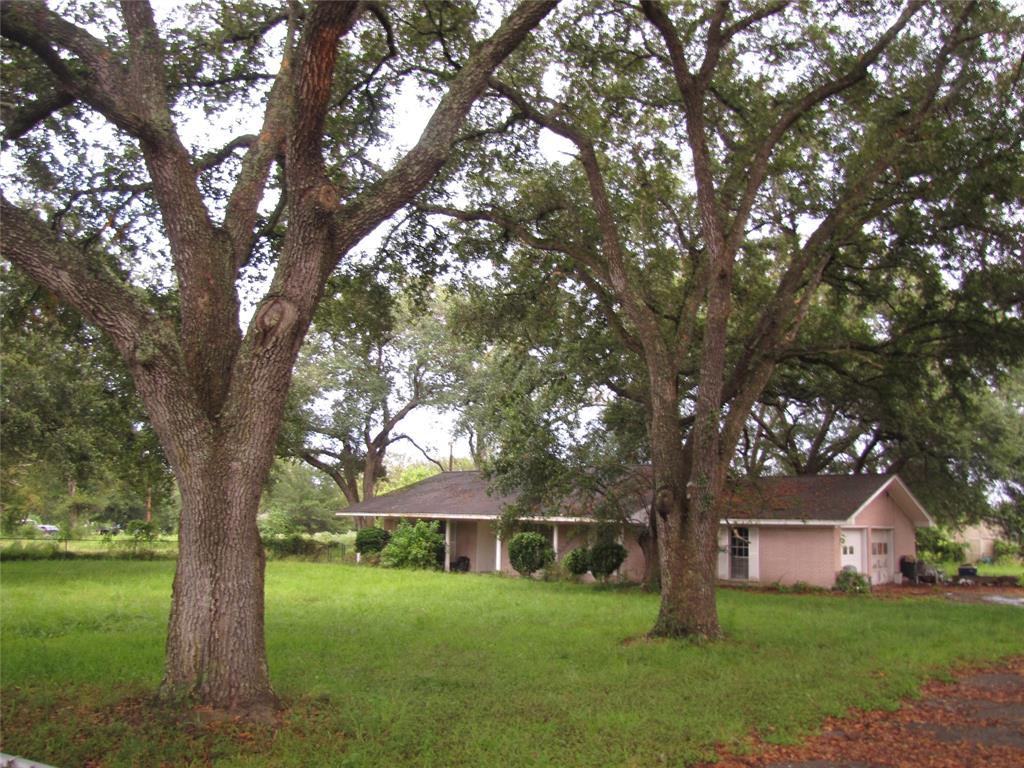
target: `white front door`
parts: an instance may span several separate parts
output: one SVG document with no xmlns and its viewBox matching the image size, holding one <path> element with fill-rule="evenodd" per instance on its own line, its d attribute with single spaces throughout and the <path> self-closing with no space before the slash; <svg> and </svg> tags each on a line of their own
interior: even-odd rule
<svg viewBox="0 0 1024 768">
<path fill-rule="evenodd" d="M 872 529 L 871 534 L 871 578 L 872 584 L 884 584 L 892 581 L 892 530 L 886 530 Z"/>
<path fill-rule="evenodd" d="M 863 551 L 864 531 L 847 529 L 841 531 L 840 541 L 841 545 L 841 568 L 848 566 L 853 566 L 857 572 L 863 573 L 865 569 L 863 557 Z"/>
</svg>

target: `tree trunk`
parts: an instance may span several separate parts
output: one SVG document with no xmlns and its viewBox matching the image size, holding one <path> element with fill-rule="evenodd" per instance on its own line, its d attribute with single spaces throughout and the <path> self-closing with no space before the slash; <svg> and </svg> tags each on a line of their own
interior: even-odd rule
<svg viewBox="0 0 1024 768">
<path fill-rule="evenodd" d="M 719 638 L 721 634 L 717 613 L 715 593 L 717 554 L 717 520 L 686 499 L 682 494 L 665 491 L 660 497 L 657 518 L 661 572 L 661 600 L 657 619 L 649 635 L 655 637 L 690 637 L 703 640 Z"/>
<path fill-rule="evenodd" d="M 649 372 L 652 397 L 651 424 L 650 430 L 655 491 L 654 508 L 661 579 L 661 598 L 658 616 L 649 636 L 656 637 L 714 639 L 720 636 L 715 593 L 717 553 L 717 532 L 716 495 L 711 487 L 701 489 L 700 493 L 687 495 L 697 484 L 687 481 L 703 468 L 696 465 L 683 449 L 675 374 L 651 365 Z"/>
<path fill-rule="evenodd" d="M 270 685 L 264 641 L 264 555 L 256 520 L 262 483 L 248 467 L 227 451 L 213 449 L 178 470 L 181 493 L 180 552 L 175 575 L 162 694 L 171 698 L 189 697 L 228 714 L 264 721 L 272 717 L 279 705 Z"/>
</svg>

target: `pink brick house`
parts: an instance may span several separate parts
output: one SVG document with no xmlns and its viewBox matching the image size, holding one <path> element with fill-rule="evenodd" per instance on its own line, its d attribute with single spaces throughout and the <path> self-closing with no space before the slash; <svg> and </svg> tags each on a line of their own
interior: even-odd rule
<svg viewBox="0 0 1024 768">
<path fill-rule="evenodd" d="M 831 587 L 838 572 L 848 566 L 869 577 L 873 584 L 890 583 L 898 578 L 900 557 L 916 555 L 915 530 L 935 523 L 898 475 L 857 475 L 853 476 L 812 476 L 768 477 L 742 483 L 734 489 L 728 504 L 728 516 L 720 526 L 718 567 L 720 579 L 790 584 L 800 581 L 816 586 Z"/>
<path fill-rule="evenodd" d="M 897 475 L 769 477 L 741 483 L 731 492 L 719 532 L 718 576 L 721 580 L 789 584 L 800 582 L 830 588 L 840 570 L 849 565 L 869 577 L 874 584 L 888 583 L 898 577 L 900 556 L 915 555 L 915 528 L 934 525 L 929 515 Z M 413 485 L 345 509 L 338 516 L 377 517 L 384 528 L 394 528 L 402 518 L 440 520 L 446 543 L 445 568 L 467 557 L 470 571 L 512 573 L 506 545 L 493 531 L 493 523 L 513 497 L 489 493 L 487 482 L 479 472 L 453 472 L 438 474 Z M 587 544 L 596 520 L 582 512 L 539 516 L 524 521 L 547 535 L 559 559 L 572 549 Z M 622 526 L 620 539 L 630 553 L 619 574 L 628 580 L 641 580 L 647 562 L 636 535 L 646 526 L 647 509 L 639 502 L 637 512 Z"/>
</svg>

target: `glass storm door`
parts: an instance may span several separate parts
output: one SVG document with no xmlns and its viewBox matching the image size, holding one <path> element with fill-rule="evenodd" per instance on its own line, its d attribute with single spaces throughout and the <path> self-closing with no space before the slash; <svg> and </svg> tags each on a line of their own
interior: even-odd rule
<svg viewBox="0 0 1024 768">
<path fill-rule="evenodd" d="M 748 527 L 733 527 L 730 531 L 730 579 L 747 580 L 749 577 L 750 537 Z"/>
</svg>

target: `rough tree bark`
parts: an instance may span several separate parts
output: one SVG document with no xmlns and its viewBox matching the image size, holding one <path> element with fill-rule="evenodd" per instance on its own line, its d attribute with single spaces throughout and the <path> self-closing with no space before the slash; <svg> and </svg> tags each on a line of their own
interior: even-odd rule
<svg viewBox="0 0 1024 768">
<path fill-rule="evenodd" d="M 321 139 L 334 76 L 338 41 L 354 27 L 367 7 L 361 3 L 315 3 L 289 22 L 299 41 L 290 35 L 282 67 L 268 98 L 261 132 L 249 141 L 221 222 L 215 222 L 197 184 L 198 166 L 178 137 L 165 84 L 168 80 L 163 46 L 148 2 L 124 0 L 120 11 L 128 42 L 125 51 L 111 50 L 100 40 L 40 4 L 6 3 L 2 5 L 2 35 L 36 55 L 54 79 L 53 111 L 71 99 L 81 101 L 135 141 L 145 160 L 177 278 L 180 309 L 175 322 L 163 317 L 112 272 L 95 269 L 76 245 L 60 239 L 25 205 L 2 199 L 4 230 L 1 254 L 107 333 L 126 362 L 181 489 L 180 553 L 175 576 L 162 692 L 168 697 L 185 698 L 237 716 L 266 717 L 278 706 L 267 671 L 263 626 L 263 554 L 256 525 L 259 496 L 271 464 L 293 365 L 329 273 L 353 246 L 424 188 L 446 160 L 467 113 L 493 71 L 554 6 L 555 2 L 524 2 L 514 9 L 490 38 L 477 47 L 452 80 L 418 143 L 370 188 L 346 200 L 326 178 Z M 236 278 L 253 253 L 257 209 L 276 158 L 283 149 L 288 193 L 288 229 L 273 281 L 244 334 L 240 327 Z M 54 114 L 34 106 L 32 114 L 3 115 L 20 136 Z"/>
</svg>

